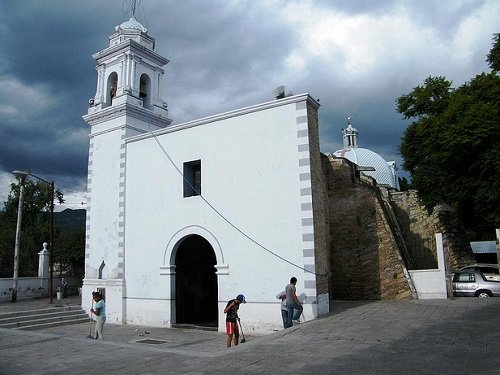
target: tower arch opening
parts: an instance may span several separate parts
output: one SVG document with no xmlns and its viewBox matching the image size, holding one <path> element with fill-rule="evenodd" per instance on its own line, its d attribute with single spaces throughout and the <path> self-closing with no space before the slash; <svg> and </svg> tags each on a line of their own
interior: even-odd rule
<svg viewBox="0 0 500 375">
<path fill-rule="evenodd" d="M 116 72 L 112 72 L 108 77 L 106 87 L 106 103 L 105 107 L 111 106 L 112 105 L 112 101 L 116 94 L 118 82 L 118 76 Z"/>
<path fill-rule="evenodd" d="M 151 90 L 151 81 L 150 77 L 146 74 L 145 73 L 141 75 L 140 80 L 139 95 L 143 102 L 143 107 L 149 109 L 153 109 L 152 105 Z"/>
<path fill-rule="evenodd" d="M 216 256 L 214 250 L 208 241 L 200 235 L 193 234 L 183 238 L 177 249 L 175 260 L 175 291 L 176 299 L 175 303 L 176 319 L 176 324 L 190 324 L 209 327 L 218 327 L 218 291 L 216 270 L 214 266 L 216 265 Z"/>
</svg>

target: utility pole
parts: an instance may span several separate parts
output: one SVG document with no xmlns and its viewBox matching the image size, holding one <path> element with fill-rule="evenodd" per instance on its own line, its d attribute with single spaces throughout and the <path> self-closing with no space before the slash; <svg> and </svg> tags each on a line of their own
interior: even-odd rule
<svg viewBox="0 0 500 375">
<path fill-rule="evenodd" d="M 17 219 L 16 232 L 15 242 L 14 259 L 13 284 L 11 302 L 16 302 L 17 300 L 18 281 L 19 259 L 19 252 L 21 232 L 22 214 L 23 205 L 24 197 L 24 186 L 25 176 L 20 176 L 20 188 Z"/>
<path fill-rule="evenodd" d="M 54 181 L 50 181 L 51 192 L 50 215 L 50 238 L 49 261 L 49 289 L 48 287 L 49 295 L 49 304 L 53 303 L 53 274 L 54 266 L 53 268 L 54 256 L 54 198 L 55 192 Z M 43 180 L 42 181 L 47 183 L 47 181 Z"/>
<path fill-rule="evenodd" d="M 18 213 L 18 221 L 16 235 L 15 261 L 14 274 L 14 285 L 16 286 L 15 290 L 16 296 L 14 296 L 14 292 L 13 290 L 12 302 L 15 302 L 14 298 L 17 298 L 17 268 L 18 270 L 17 262 L 19 247 L 21 220 L 22 204 L 24 183 L 25 179 L 29 176 L 36 178 L 38 180 L 43 182 L 49 186 L 51 190 L 50 215 L 50 233 L 49 256 L 49 283 L 48 287 L 49 303 L 53 303 L 53 280 L 54 234 L 54 208 L 55 188 L 54 181 L 50 182 L 42 178 L 31 173 L 17 170 L 12 172 L 16 177 L 20 178 L 21 185 L 20 199 Z"/>
</svg>

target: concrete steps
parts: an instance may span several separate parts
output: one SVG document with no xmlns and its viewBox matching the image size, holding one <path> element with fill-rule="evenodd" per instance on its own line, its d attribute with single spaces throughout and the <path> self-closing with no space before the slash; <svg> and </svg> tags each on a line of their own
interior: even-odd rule
<svg viewBox="0 0 500 375">
<path fill-rule="evenodd" d="M 75 305 L 73 306 L 69 306 L 53 307 L 33 310 L 6 312 L 0 314 L 0 328 L 5 328 L 21 330 L 33 330 L 71 324 L 77 324 L 87 322 L 89 322 L 90 317 L 82 310 L 80 305 Z"/>
</svg>

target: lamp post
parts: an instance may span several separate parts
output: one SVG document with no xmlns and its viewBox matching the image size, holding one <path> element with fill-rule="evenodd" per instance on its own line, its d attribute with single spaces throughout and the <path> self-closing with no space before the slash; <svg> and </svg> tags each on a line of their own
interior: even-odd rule
<svg viewBox="0 0 500 375">
<path fill-rule="evenodd" d="M 18 268 L 17 257 L 19 249 L 18 238 L 20 239 L 20 231 L 22 211 L 22 202 L 21 202 L 24 191 L 24 179 L 28 176 L 34 177 L 50 186 L 51 190 L 50 215 L 50 229 L 49 252 L 49 284 L 48 289 L 49 299 L 49 303 L 53 303 L 53 258 L 54 250 L 53 246 L 54 232 L 54 228 L 53 224 L 54 218 L 54 198 L 55 194 L 54 181 L 50 182 L 42 178 L 28 172 L 15 170 L 12 173 L 17 177 L 21 179 L 20 203 L 18 209 L 18 221 L 16 231 L 16 247 L 15 252 L 14 281 L 16 288 L 13 292 L 12 302 L 14 302 L 14 292 L 16 295 L 17 300 L 17 272 Z"/>
<path fill-rule="evenodd" d="M 11 302 L 17 302 L 18 278 L 19 263 L 18 261 L 20 242 L 21 232 L 22 214 L 22 210 L 24 198 L 24 186 L 25 176 L 20 176 L 20 188 L 18 208 L 17 220 L 15 242 L 14 261 L 13 284 Z"/>
</svg>

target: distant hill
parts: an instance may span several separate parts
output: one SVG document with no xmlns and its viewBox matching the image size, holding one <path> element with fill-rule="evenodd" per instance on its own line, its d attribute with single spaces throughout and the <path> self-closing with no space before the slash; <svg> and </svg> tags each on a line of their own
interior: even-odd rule
<svg viewBox="0 0 500 375">
<path fill-rule="evenodd" d="M 78 230 L 85 230 L 86 220 L 86 209 L 75 209 L 77 210 L 68 209 L 62 210 L 64 211 L 54 213 L 54 225 L 60 229 L 62 233 L 68 234 Z"/>
</svg>

